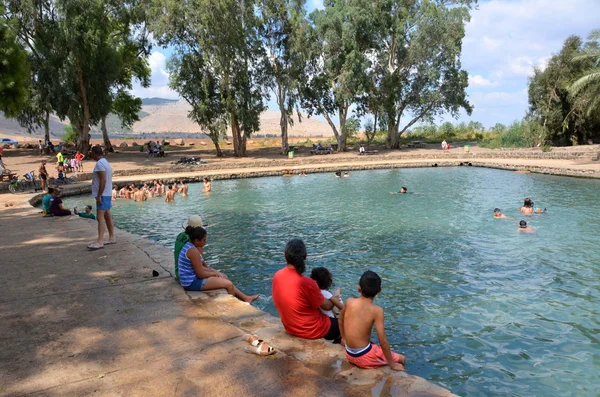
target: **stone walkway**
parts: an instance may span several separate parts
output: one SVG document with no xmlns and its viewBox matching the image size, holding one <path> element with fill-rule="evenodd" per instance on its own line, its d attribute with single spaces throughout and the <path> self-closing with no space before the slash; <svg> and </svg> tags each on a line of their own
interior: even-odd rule
<svg viewBox="0 0 600 397">
<path fill-rule="evenodd" d="M 304 341 L 285 335 L 277 319 L 228 295 L 196 293 L 189 297 L 168 273 L 173 253 L 144 239 L 122 231 L 117 232 L 118 244 L 98 251 L 87 251 L 84 246 L 95 237 L 95 222 L 76 217 L 42 218 L 38 211 L 24 206 L 0 208 L 0 244 L 2 277 L 0 281 L 0 396 L 80 396 L 93 394 L 103 396 L 366 396 L 453 396 L 450 392 L 419 378 L 402 373 L 360 370 L 343 362 L 341 348 L 321 341 Z M 276 355 L 264 358 L 245 353 L 241 335 L 249 331 L 256 332 L 280 350 Z"/>
</svg>

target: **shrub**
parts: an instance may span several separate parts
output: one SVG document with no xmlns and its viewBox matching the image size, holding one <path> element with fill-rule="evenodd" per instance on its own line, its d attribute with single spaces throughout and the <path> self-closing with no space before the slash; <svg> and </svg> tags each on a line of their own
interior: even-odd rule
<svg viewBox="0 0 600 397">
<path fill-rule="evenodd" d="M 541 148 L 543 153 L 544 152 L 551 152 L 553 148 L 551 147 L 553 146 L 548 145 L 543 145 Z"/>
<path fill-rule="evenodd" d="M 67 144 L 70 145 L 75 145 L 77 141 L 77 135 L 72 126 L 73 125 L 66 125 L 64 128 L 65 133 L 62 135 L 61 140 Z"/>
</svg>

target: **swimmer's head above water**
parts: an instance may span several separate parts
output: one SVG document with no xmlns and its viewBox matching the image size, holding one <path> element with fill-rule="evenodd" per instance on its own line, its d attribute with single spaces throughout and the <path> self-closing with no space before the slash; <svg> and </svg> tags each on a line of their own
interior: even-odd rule
<svg viewBox="0 0 600 397">
<path fill-rule="evenodd" d="M 527 228 L 527 222 L 523 220 L 522 219 L 519 223 L 519 227 L 522 228 Z"/>
<path fill-rule="evenodd" d="M 408 193 L 407 192 L 407 188 L 405 187 L 401 187 L 400 192 L 402 194 Z"/>
</svg>

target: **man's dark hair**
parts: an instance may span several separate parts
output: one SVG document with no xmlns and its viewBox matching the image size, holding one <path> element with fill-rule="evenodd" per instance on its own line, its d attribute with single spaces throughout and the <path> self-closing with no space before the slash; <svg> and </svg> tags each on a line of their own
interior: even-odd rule
<svg viewBox="0 0 600 397">
<path fill-rule="evenodd" d="M 495 207 L 494 212 L 500 212 L 502 211 L 498 208 L 496 208 Z"/>
<path fill-rule="evenodd" d="M 376 296 L 380 292 L 381 288 L 381 280 L 377 273 L 368 270 L 363 273 L 360 279 L 359 284 L 361 291 L 362 296 L 368 298 L 372 298 Z"/>
<path fill-rule="evenodd" d="M 172 189 L 172 185 L 168 184 L 170 185 L 167 186 L 170 191 Z"/>
<path fill-rule="evenodd" d="M 93 146 L 91 150 L 92 150 L 93 153 L 99 156 L 103 156 L 103 150 L 101 146 L 97 145 L 95 146 Z"/>
<path fill-rule="evenodd" d="M 526 228 L 527 226 L 527 222 L 523 220 L 522 219 L 519 223 L 520 227 L 522 228 Z"/>
<path fill-rule="evenodd" d="M 324 267 L 317 267 L 312 269 L 310 278 L 316 281 L 319 288 L 323 290 L 328 290 L 331 286 L 333 282 L 332 275 L 328 269 Z"/>
<path fill-rule="evenodd" d="M 286 245 L 284 253 L 285 258 L 288 264 L 293 265 L 296 270 L 298 274 L 303 274 L 306 269 L 305 263 L 305 259 L 307 254 L 306 247 L 303 241 L 299 239 L 291 239 Z"/>
</svg>

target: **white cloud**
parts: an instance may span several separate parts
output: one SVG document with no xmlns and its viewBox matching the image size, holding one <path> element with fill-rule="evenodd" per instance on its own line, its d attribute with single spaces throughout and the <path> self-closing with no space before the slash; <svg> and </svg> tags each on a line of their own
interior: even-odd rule
<svg viewBox="0 0 600 397">
<path fill-rule="evenodd" d="M 472 76 L 469 76 L 469 86 L 472 87 L 493 87 L 497 85 L 497 82 L 491 81 L 487 79 L 480 75 L 476 75 Z"/>
<path fill-rule="evenodd" d="M 168 88 L 168 83 L 169 75 L 166 69 L 166 56 L 162 53 L 158 51 L 153 51 L 148 59 L 149 66 L 151 69 L 151 86 L 148 88 L 144 88 L 135 83 L 132 92 L 136 96 L 142 98 L 157 97 L 169 99 L 180 99 L 178 93 Z"/>
<path fill-rule="evenodd" d="M 496 121 L 508 122 L 522 117 L 527 109 L 527 91 L 528 77 L 532 75 L 534 67 L 545 68 L 552 54 L 558 53 L 566 39 L 571 35 L 577 35 L 584 38 L 599 25 L 600 0 L 492 0 L 479 2 L 479 7 L 471 12 L 471 20 L 466 27 L 466 34 L 463 44 L 462 65 L 469 73 L 469 100 L 476 107 L 471 119 L 480 121 L 487 125 L 493 125 Z M 469 120 L 466 116 L 460 118 Z"/>
</svg>

